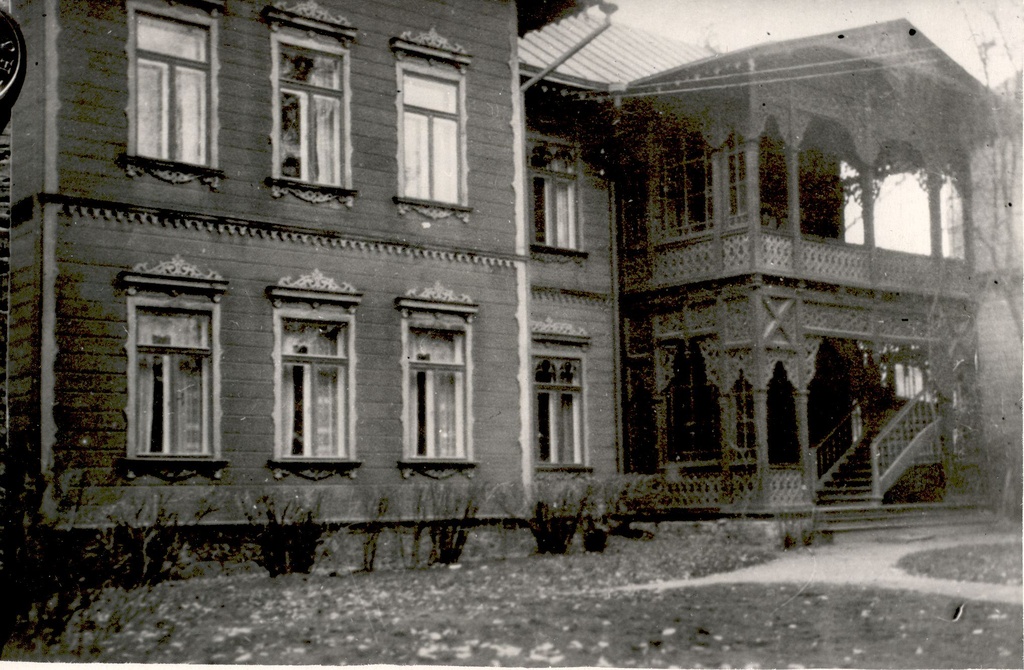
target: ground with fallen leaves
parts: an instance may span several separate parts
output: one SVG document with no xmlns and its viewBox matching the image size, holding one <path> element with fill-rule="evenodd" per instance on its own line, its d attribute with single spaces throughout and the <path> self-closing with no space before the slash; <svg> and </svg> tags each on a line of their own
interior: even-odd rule
<svg viewBox="0 0 1024 670">
<path fill-rule="evenodd" d="M 1022 558 L 1020 546 L 1015 544 L 992 544 L 977 546 L 963 546 L 949 549 L 933 550 L 906 555 L 897 565 L 902 569 L 911 573 L 935 578 L 1001 584 L 1022 585 Z"/>
<path fill-rule="evenodd" d="M 357 573 L 321 568 L 314 575 L 270 578 L 259 570 L 172 582 L 129 594 L 112 592 L 79 623 L 81 634 L 64 649 L 10 656 L 22 660 L 69 660 L 154 662 L 296 664 L 414 664 L 535 666 L 748 667 L 1019 667 L 1022 656 L 1021 608 L 856 587 L 768 585 L 725 585 L 654 592 L 615 592 L 609 586 L 707 574 L 772 559 L 775 545 L 750 543 L 720 532 L 697 532 L 685 529 L 658 533 L 654 540 L 613 539 L 606 553 L 559 556 L 518 556 L 503 560 L 471 560 L 461 567 Z"/>
</svg>

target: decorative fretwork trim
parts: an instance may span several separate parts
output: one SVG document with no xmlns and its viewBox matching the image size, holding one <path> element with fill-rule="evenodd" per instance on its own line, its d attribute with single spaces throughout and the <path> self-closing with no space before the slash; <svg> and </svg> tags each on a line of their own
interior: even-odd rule
<svg viewBox="0 0 1024 670">
<path fill-rule="evenodd" d="M 435 220 L 452 217 L 459 219 L 464 223 L 469 223 L 469 216 L 474 209 L 461 205 L 420 200 L 397 196 L 393 196 L 393 200 L 396 204 L 399 215 L 405 216 L 411 212 L 415 212 Z"/>
<path fill-rule="evenodd" d="M 547 342 L 583 346 L 589 344 L 590 338 L 586 329 L 564 322 L 554 322 L 550 316 L 543 321 L 531 321 L 531 329 L 532 337 L 535 342 Z"/>
<path fill-rule="evenodd" d="M 167 482 L 177 482 L 200 476 L 218 480 L 222 478 L 224 469 L 228 464 L 227 460 L 208 458 L 141 457 L 118 459 L 118 469 L 126 479 L 133 480 L 141 476 L 150 475 Z"/>
<path fill-rule="evenodd" d="M 286 301 L 309 303 L 314 309 L 323 304 L 330 304 L 340 306 L 350 311 L 360 304 L 362 296 L 351 284 L 344 282 L 340 284 L 332 278 L 325 275 L 317 268 L 310 273 L 293 280 L 289 277 L 282 278 L 276 286 L 267 286 L 266 293 L 276 308 Z"/>
<path fill-rule="evenodd" d="M 301 0 L 292 5 L 282 1 L 277 1 L 263 9 L 262 15 L 275 31 L 283 26 L 321 34 L 336 39 L 346 45 L 357 37 L 357 31 L 345 16 L 332 14 L 313 0 Z"/>
<path fill-rule="evenodd" d="M 161 262 L 150 268 L 146 263 L 137 263 L 131 271 L 123 271 L 118 276 L 120 282 L 126 286 L 129 294 L 134 295 L 140 290 L 149 290 L 167 292 L 174 294 L 186 293 L 205 294 L 215 301 L 219 301 L 220 295 L 226 292 L 228 281 L 223 279 L 216 271 L 203 272 L 197 266 L 186 261 L 180 255 L 176 255 L 169 260 Z"/>
<path fill-rule="evenodd" d="M 213 217 L 204 217 L 160 211 L 133 208 L 63 202 L 63 211 L 66 215 L 87 217 L 121 223 L 130 223 L 188 230 L 203 231 L 214 234 L 261 239 L 393 256 L 417 258 L 494 267 L 515 268 L 517 261 L 512 259 L 483 255 L 468 251 L 452 251 L 411 247 L 393 243 L 350 239 L 323 231 L 311 232 L 268 223 L 251 222 Z"/>
<path fill-rule="evenodd" d="M 312 481 L 318 481 L 326 479 L 334 475 L 345 476 L 355 480 L 357 469 L 361 466 L 362 462 L 341 459 L 333 460 L 295 459 L 291 460 L 281 459 L 270 459 L 267 464 L 271 469 L 275 479 L 279 481 L 290 474 Z"/>
<path fill-rule="evenodd" d="M 390 46 L 399 58 L 409 55 L 444 62 L 461 69 L 471 64 L 472 58 L 462 46 L 453 43 L 438 33 L 433 26 L 429 31 L 415 35 L 410 31 L 403 32 L 400 36 L 390 39 Z"/>
<path fill-rule="evenodd" d="M 264 182 L 270 189 L 272 198 L 280 198 L 286 195 L 291 195 L 305 202 L 312 204 L 322 204 L 336 202 L 344 205 L 348 208 L 352 208 L 358 192 L 352 189 L 267 177 Z"/>
<path fill-rule="evenodd" d="M 552 287 L 535 286 L 531 288 L 532 297 L 537 300 L 573 304 L 577 304 L 609 306 L 612 300 L 611 296 L 607 294 Z"/>
<path fill-rule="evenodd" d="M 147 174 L 162 181 L 175 185 L 198 181 L 215 191 L 219 188 L 220 180 L 226 176 L 222 170 L 196 165 L 123 154 L 117 158 L 118 165 L 125 170 L 126 175 L 131 178 L 136 178 Z"/>
<path fill-rule="evenodd" d="M 448 479 L 462 473 L 467 479 L 472 479 L 477 463 L 469 461 L 424 460 L 400 460 L 398 464 L 402 478 L 407 479 L 416 474 L 432 479 L 439 480 Z"/>
</svg>

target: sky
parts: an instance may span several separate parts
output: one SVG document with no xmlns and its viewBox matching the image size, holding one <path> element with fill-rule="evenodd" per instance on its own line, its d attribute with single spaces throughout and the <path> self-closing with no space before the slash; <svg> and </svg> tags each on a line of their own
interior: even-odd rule
<svg viewBox="0 0 1024 670">
<path fill-rule="evenodd" d="M 683 41 L 712 47 L 719 51 L 729 51 L 752 45 L 832 32 L 904 17 L 981 82 L 997 85 L 1021 71 L 1021 45 L 1024 40 L 1024 4 L 1018 0 L 612 0 L 619 8 L 612 21 Z M 988 82 L 981 62 L 977 43 L 996 42 L 989 51 Z"/>
</svg>

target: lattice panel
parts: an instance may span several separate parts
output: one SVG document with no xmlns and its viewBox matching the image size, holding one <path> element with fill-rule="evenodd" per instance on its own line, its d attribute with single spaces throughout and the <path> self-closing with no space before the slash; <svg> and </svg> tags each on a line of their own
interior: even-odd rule
<svg viewBox="0 0 1024 670">
<path fill-rule="evenodd" d="M 933 258 L 911 254 L 879 250 L 876 257 L 878 272 L 878 283 L 883 286 L 901 288 L 908 288 L 920 291 L 934 288 L 936 284 L 943 281 L 938 267 Z"/>
<path fill-rule="evenodd" d="M 665 250 L 655 256 L 653 278 L 655 284 L 669 284 L 683 282 L 699 277 L 710 275 L 715 271 L 716 265 L 713 252 L 714 248 L 712 242 L 698 242 L 684 246 Z"/>
<path fill-rule="evenodd" d="M 868 334 L 872 331 L 868 313 L 861 309 L 821 303 L 808 302 L 804 304 L 801 315 L 804 328 L 827 333 L 841 333 Z"/>
<path fill-rule="evenodd" d="M 793 271 L 793 240 L 789 237 L 762 233 L 760 240 L 760 250 L 759 261 L 765 269 L 769 271 L 786 272 Z"/>
<path fill-rule="evenodd" d="M 723 482 L 721 473 L 703 473 L 701 474 L 684 474 L 677 480 L 668 481 L 668 485 L 673 502 L 680 507 L 715 507 L 722 503 Z"/>
<path fill-rule="evenodd" d="M 750 252 L 749 235 L 745 233 L 738 235 L 731 235 L 722 239 L 723 251 L 723 260 L 726 271 L 737 271 L 748 270 L 750 266 Z"/>
<path fill-rule="evenodd" d="M 916 315 L 910 315 L 903 317 L 891 315 L 886 315 L 877 319 L 877 331 L 879 336 L 884 339 L 889 338 L 914 338 L 923 339 L 927 337 L 928 331 L 928 324 L 924 318 Z"/>
<path fill-rule="evenodd" d="M 728 498 L 732 505 L 740 505 L 747 504 L 753 501 L 756 495 L 757 481 L 755 474 L 740 474 L 732 473 L 727 477 Z"/>
<path fill-rule="evenodd" d="M 805 241 L 801 244 L 803 268 L 809 275 L 832 282 L 852 284 L 868 284 L 870 279 L 869 255 L 864 250 L 817 242 Z"/>
<path fill-rule="evenodd" d="M 720 331 L 723 339 L 729 342 L 750 340 L 751 336 L 751 316 L 748 302 L 744 299 L 726 300 L 723 305 L 723 320 Z"/>
<path fill-rule="evenodd" d="M 707 303 L 698 305 L 692 305 L 685 311 L 686 327 L 690 333 L 715 329 L 716 325 L 716 312 L 714 303 Z"/>
<path fill-rule="evenodd" d="M 622 270 L 625 286 L 627 290 L 642 290 L 646 288 L 650 278 L 650 267 L 646 257 L 636 257 L 623 259 Z"/>
<path fill-rule="evenodd" d="M 773 468 L 767 474 L 767 486 L 769 503 L 773 506 L 797 505 L 809 502 L 808 492 L 804 488 L 803 473 L 797 469 L 777 469 Z"/>
</svg>

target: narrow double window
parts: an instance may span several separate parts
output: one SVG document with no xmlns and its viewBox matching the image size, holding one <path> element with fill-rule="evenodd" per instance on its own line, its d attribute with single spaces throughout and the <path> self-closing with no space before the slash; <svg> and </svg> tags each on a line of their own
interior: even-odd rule
<svg viewBox="0 0 1024 670">
<path fill-rule="evenodd" d="M 583 463 L 582 422 L 582 382 L 580 370 L 581 362 L 577 359 L 549 358 L 535 358 L 535 422 L 537 461 L 542 464 L 578 465 Z"/>
<path fill-rule="evenodd" d="M 133 15 L 134 50 L 134 151 L 138 156 L 202 165 L 209 163 L 209 126 L 211 87 L 210 29 L 206 26 L 162 17 L 136 11 Z"/>
<path fill-rule="evenodd" d="M 747 199 L 747 170 L 745 150 L 743 145 L 733 136 L 729 141 L 725 157 L 728 180 L 727 195 L 727 214 L 731 217 L 741 217 L 746 215 L 748 206 Z"/>
<path fill-rule="evenodd" d="M 274 42 L 277 73 L 277 117 L 275 162 L 276 176 L 319 185 L 343 186 L 343 163 L 346 111 L 345 86 L 346 63 L 344 50 L 328 51 L 323 48 L 312 48 L 298 40 L 293 43 L 280 39 Z"/>
<path fill-rule="evenodd" d="M 448 203 L 461 202 L 462 161 L 461 80 L 435 78 L 406 71 L 401 73 L 401 108 L 403 159 L 402 182 L 402 196 Z"/>
<path fill-rule="evenodd" d="M 466 402 L 465 379 L 465 354 L 464 333 L 456 331 L 411 328 L 409 334 L 410 414 L 410 422 L 413 427 L 414 456 L 421 458 L 464 458 L 466 454 L 465 444 Z"/>
<path fill-rule="evenodd" d="M 211 318 L 209 312 L 174 311 L 139 307 L 135 315 L 135 389 L 136 449 L 139 455 L 195 456 L 210 454 L 211 380 Z"/>
<path fill-rule="evenodd" d="M 577 162 L 574 150 L 567 145 L 550 142 L 536 142 L 532 148 L 530 161 L 531 165 L 534 220 L 534 242 L 539 245 L 564 249 L 581 249 L 581 243 L 578 228 L 577 203 Z"/>
<path fill-rule="evenodd" d="M 280 323 L 282 413 L 284 457 L 313 458 L 340 458 L 347 455 L 348 353 L 348 329 L 345 323 L 322 322 L 283 318 Z"/>
</svg>

